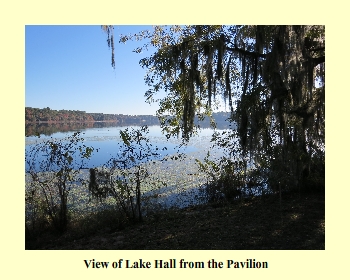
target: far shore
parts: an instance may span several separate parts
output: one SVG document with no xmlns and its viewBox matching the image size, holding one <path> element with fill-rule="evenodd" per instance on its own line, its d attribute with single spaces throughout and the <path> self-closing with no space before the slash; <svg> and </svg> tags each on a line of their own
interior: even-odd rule
<svg viewBox="0 0 350 280">
<path fill-rule="evenodd" d="M 112 120 L 96 121 L 78 121 L 74 120 L 76 121 L 37 121 L 35 122 L 25 121 L 26 124 L 41 124 L 43 123 L 54 124 L 52 123 L 57 124 L 75 123 L 90 123 L 101 122 L 99 123 L 106 122 L 114 122 L 118 123 L 120 121 L 116 120 Z"/>
</svg>

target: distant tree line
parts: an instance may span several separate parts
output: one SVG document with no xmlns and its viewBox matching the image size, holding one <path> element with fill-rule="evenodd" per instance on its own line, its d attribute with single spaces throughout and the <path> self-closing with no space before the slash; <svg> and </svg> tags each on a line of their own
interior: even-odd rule
<svg viewBox="0 0 350 280">
<path fill-rule="evenodd" d="M 53 110 L 48 107 L 42 109 L 29 107 L 25 107 L 25 122 L 28 123 L 61 123 L 80 122 L 78 123 L 87 122 L 114 122 L 125 125 L 134 125 L 139 124 L 146 123 L 150 125 L 154 125 L 159 124 L 158 118 L 156 116 L 148 115 L 137 115 L 137 116 L 117 114 L 90 113 L 84 112 L 86 111 L 72 110 Z"/>
<path fill-rule="evenodd" d="M 70 126 L 74 123 L 82 125 L 82 124 L 98 122 L 112 122 L 122 126 L 137 125 L 159 125 L 160 122 L 157 116 L 149 115 L 132 115 L 114 114 L 92 113 L 86 113 L 85 111 L 73 110 L 53 110 L 48 107 L 42 109 L 29 107 L 25 107 L 25 122 L 29 129 L 30 125 L 61 124 L 66 124 Z M 212 114 L 213 121 L 215 120 L 217 128 L 228 128 L 228 124 L 227 120 L 230 116 L 230 113 L 224 112 L 217 112 Z M 196 124 L 203 128 L 207 128 L 211 126 L 211 120 L 207 117 L 201 120 L 197 117 L 195 121 Z"/>
<path fill-rule="evenodd" d="M 112 127 L 116 124 L 112 122 L 72 122 L 64 123 L 58 122 L 54 123 L 43 122 L 39 123 L 25 123 L 25 136 L 41 135 L 42 134 L 48 136 L 58 132 L 66 132 L 77 131 L 91 128 Z"/>
</svg>

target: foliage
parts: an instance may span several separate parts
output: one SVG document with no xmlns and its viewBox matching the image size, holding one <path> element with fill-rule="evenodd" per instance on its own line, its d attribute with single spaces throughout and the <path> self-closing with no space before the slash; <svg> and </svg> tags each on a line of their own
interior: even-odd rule
<svg viewBox="0 0 350 280">
<path fill-rule="evenodd" d="M 164 185 L 162 182 L 152 182 L 150 187 L 145 185 L 145 180 L 149 175 L 149 165 L 153 165 L 151 160 L 160 159 L 161 154 L 158 147 L 152 145 L 146 135 L 149 133 L 148 126 L 143 126 L 138 129 L 131 128 L 131 130 L 127 129 L 119 131 L 123 143 L 120 147 L 120 153 L 116 158 L 112 158 L 100 169 L 90 169 L 90 177 L 89 190 L 93 196 L 100 199 L 112 196 L 116 201 L 120 211 L 130 218 L 141 221 L 142 219 L 142 203 L 141 199 L 144 191 L 156 188 L 157 184 Z"/>
<path fill-rule="evenodd" d="M 265 157 L 265 162 L 261 162 L 262 166 L 269 167 L 265 173 L 267 182 L 271 189 L 275 191 L 283 190 L 294 191 L 292 190 L 305 191 L 324 191 L 325 187 L 325 156 L 323 150 L 315 149 L 311 155 L 299 149 L 296 145 L 290 146 L 286 149 L 281 145 L 276 145 L 269 157 Z M 294 172 L 296 170 L 301 170 L 300 174 Z"/>
<path fill-rule="evenodd" d="M 25 117 L 26 123 L 41 122 L 66 122 L 77 121 L 81 122 L 86 121 L 93 121 L 93 116 L 89 115 L 85 111 L 73 110 L 53 110 L 48 107 L 42 109 L 29 107 L 25 107 Z"/>
<path fill-rule="evenodd" d="M 244 182 L 242 174 L 243 173 L 239 166 L 239 162 L 228 161 L 224 164 L 225 168 L 221 170 L 220 165 L 222 162 L 218 163 L 211 161 L 206 158 L 203 163 L 199 161 L 197 162 L 200 166 L 200 170 L 208 173 L 209 175 L 207 183 L 205 189 L 208 201 L 209 202 L 213 202 L 232 201 L 238 197 L 242 196 L 242 191 Z"/>
<path fill-rule="evenodd" d="M 77 132 L 65 139 L 57 140 L 47 140 L 38 143 L 26 152 L 25 160 L 26 162 L 26 198 L 27 206 L 26 213 L 34 228 L 37 221 L 45 221 L 52 224 L 58 231 L 65 231 L 69 221 L 68 207 L 67 206 L 68 196 L 73 186 L 79 183 L 84 183 L 82 178 L 78 177 L 80 173 L 79 169 L 84 168 L 86 162 L 92 155 L 94 148 L 86 146 L 83 142 L 84 138 L 80 137 L 80 132 Z"/>
<path fill-rule="evenodd" d="M 261 176 L 258 175 L 252 161 L 248 158 L 243 156 L 243 153 L 238 144 L 239 139 L 235 130 L 225 130 L 220 133 L 216 132 L 213 134 L 211 139 L 212 145 L 211 149 L 220 148 L 222 153 L 221 157 L 211 158 L 209 151 L 203 161 L 197 159 L 196 161 L 201 171 L 205 172 L 207 175 L 206 191 L 208 196 L 208 200 L 212 202 L 225 201 L 231 201 L 237 198 L 246 195 L 252 194 L 258 192 L 252 188 L 257 188 L 262 186 L 264 181 Z"/>
<path fill-rule="evenodd" d="M 139 52 L 150 46 L 157 49 L 152 56 L 140 59 L 140 65 L 148 70 L 145 80 L 150 89 L 144 94 L 148 102 L 158 102 L 160 107 L 157 113 L 164 131 L 169 135 L 181 135 L 187 141 L 196 129 L 194 122 L 195 116 L 210 115 L 217 96 L 221 95 L 228 104 L 237 127 L 237 134 L 244 158 L 248 155 L 259 165 L 260 161 L 271 164 L 267 168 L 274 168 L 279 165 L 286 166 L 292 159 L 297 161 L 288 167 L 287 188 L 296 181 L 300 188 L 305 169 L 310 169 L 314 151 L 324 153 L 325 122 L 325 26 L 224 26 L 192 25 L 190 26 L 155 26 L 153 31 L 146 31 L 130 36 L 122 36 L 120 41 L 124 43 L 129 40 L 147 40 L 145 44 L 134 51 Z M 304 156 L 292 158 L 287 158 L 293 149 L 297 149 L 296 153 Z M 156 99 L 156 93 L 166 91 L 166 96 L 160 99 Z M 273 163 L 277 145 L 279 163 Z"/>
</svg>

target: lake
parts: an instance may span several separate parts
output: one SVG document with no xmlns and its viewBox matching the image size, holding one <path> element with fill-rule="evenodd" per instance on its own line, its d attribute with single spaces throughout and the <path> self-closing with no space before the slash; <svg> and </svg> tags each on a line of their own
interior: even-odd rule
<svg viewBox="0 0 350 280">
<path fill-rule="evenodd" d="M 117 157 L 120 152 L 120 147 L 123 142 L 120 136 L 120 130 L 130 129 L 132 128 L 136 129 L 139 127 L 111 126 L 108 124 L 104 128 L 100 122 L 99 127 L 77 127 L 70 131 L 61 131 L 50 133 L 42 134 L 39 132 L 40 137 L 36 136 L 26 136 L 25 141 L 26 146 L 25 149 L 26 153 L 35 146 L 35 144 L 48 140 L 58 140 L 63 139 L 71 135 L 75 132 L 80 131 L 85 145 L 89 147 L 93 147 L 95 151 L 93 153 L 90 159 L 87 163 L 85 167 L 90 168 L 102 166 L 104 164 L 113 157 Z M 180 146 L 181 142 L 181 139 L 174 138 L 168 139 L 162 134 L 160 126 L 149 126 L 149 134 L 147 135 L 153 147 L 158 147 L 157 151 L 160 155 L 161 158 L 168 155 L 172 155 L 176 153 L 183 153 L 187 154 L 198 151 L 204 154 L 210 147 L 210 141 L 213 130 L 207 128 L 200 131 L 198 135 L 192 138 L 187 145 Z M 26 165 L 26 170 L 28 166 Z"/>
<path fill-rule="evenodd" d="M 210 141 L 213 131 L 212 129 L 202 129 L 197 136 L 193 137 L 186 146 L 180 146 L 182 139 L 172 138 L 168 139 L 162 134 L 160 126 L 149 126 L 149 132 L 148 137 L 153 147 L 157 146 L 161 154 L 161 158 L 178 153 L 184 153 L 187 159 L 163 162 L 157 161 L 152 165 L 150 175 L 143 184 L 151 184 L 156 181 L 166 182 L 167 187 L 163 187 L 157 190 L 158 194 L 157 203 L 161 203 L 165 207 L 184 207 L 193 204 L 199 203 L 204 199 L 200 199 L 201 194 L 198 188 L 206 182 L 206 174 L 199 172 L 195 159 L 203 159 L 206 155 L 211 145 Z M 54 129 L 55 132 L 45 132 L 41 131 L 37 132 L 31 127 L 32 134 L 38 133 L 40 137 L 31 135 L 25 138 L 25 147 L 26 153 L 38 143 L 48 140 L 59 140 L 71 135 L 75 132 L 80 131 L 84 140 L 84 144 L 100 151 L 94 152 L 87 164 L 85 168 L 99 167 L 106 163 L 112 157 L 116 157 L 120 151 L 119 147 L 122 142 L 119 131 L 128 128 L 139 128 L 137 127 L 132 127 L 112 126 L 108 124 L 104 127 L 100 122 L 99 127 L 76 127 L 72 130 L 58 131 Z M 81 203 L 75 203 L 78 201 L 84 201 L 84 205 L 88 200 L 85 189 L 77 187 L 70 194 L 72 208 L 81 207 Z M 83 170 L 84 177 L 88 175 L 88 170 Z M 45 156 L 42 154 L 39 160 L 45 160 Z M 38 164 L 36 172 L 41 171 Z M 148 194 L 152 195 L 152 192 L 144 191 Z M 211 153 L 215 154 L 214 150 L 211 149 Z M 26 163 L 26 170 L 29 168 Z M 162 150 L 165 146 L 167 150 Z"/>
<path fill-rule="evenodd" d="M 180 146 L 181 139 L 174 138 L 168 139 L 162 134 L 160 126 L 149 126 L 149 132 L 148 137 L 153 146 L 158 146 L 162 158 L 179 153 L 183 153 L 187 156 L 182 160 L 170 160 L 166 162 L 162 162 L 158 160 L 154 161 L 150 169 L 150 176 L 144 180 L 143 185 L 154 185 L 154 182 L 165 182 L 167 186 L 158 188 L 154 191 L 144 190 L 144 195 L 155 196 L 154 202 L 164 207 L 184 207 L 205 202 L 206 197 L 202 187 L 207 181 L 207 174 L 199 171 L 195 159 L 203 160 L 209 150 L 213 158 L 219 158 L 224 152 L 218 148 L 213 150 L 210 140 L 214 130 L 206 128 L 199 131 L 198 135 L 191 138 L 187 146 Z M 38 133 L 40 138 L 32 135 L 25 138 L 25 149 L 27 153 L 35 144 L 49 139 L 56 140 L 63 139 L 71 135 L 75 132 L 80 131 L 84 140 L 85 145 L 91 146 L 95 149 L 99 149 L 99 153 L 95 151 L 82 172 L 82 176 L 88 176 L 88 172 L 87 168 L 99 167 L 103 165 L 112 157 L 117 157 L 120 152 L 119 148 L 122 141 L 120 137 L 120 130 L 135 128 L 139 127 L 112 126 L 109 122 L 105 127 L 102 123 L 98 123 L 98 127 L 74 126 L 74 129 L 59 129 L 46 126 L 46 131 L 42 131 L 42 127 L 37 132 L 31 125 L 31 134 Z M 92 207 L 86 189 L 78 185 L 71 190 L 69 206 L 77 212 L 86 212 L 88 207 Z M 40 171 L 40 167 L 36 165 L 37 171 Z M 97 203 L 94 207 L 101 207 Z M 26 135 L 30 134 L 26 130 Z M 43 154 L 41 159 L 45 159 Z M 163 151 L 164 147 L 168 148 Z"/>
</svg>

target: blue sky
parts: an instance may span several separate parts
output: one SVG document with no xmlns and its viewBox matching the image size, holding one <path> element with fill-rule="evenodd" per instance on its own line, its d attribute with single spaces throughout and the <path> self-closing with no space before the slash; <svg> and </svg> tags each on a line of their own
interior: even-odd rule
<svg viewBox="0 0 350 280">
<path fill-rule="evenodd" d="M 111 53 L 106 42 L 107 36 L 102 30 L 100 26 L 52 26 L 34 25 L 25 27 L 25 106 L 37 108 L 49 107 L 55 110 L 65 109 L 70 110 L 81 110 L 91 113 L 134 114 L 155 114 L 158 107 L 155 103 L 151 106 L 145 102 L 144 94 L 147 88 L 144 82 L 144 76 L 147 72 L 139 64 L 140 59 L 152 53 L 146 53 L 137 54 L 131 51 L 143 42 L 128 42 L 124 44 L 118 44 L 120 34 L 134 33 L 152 26 L 115 26 L 114 34 L 116 43 L 115 48 L 116 70 L 111 67 Z"/>
</svg>

